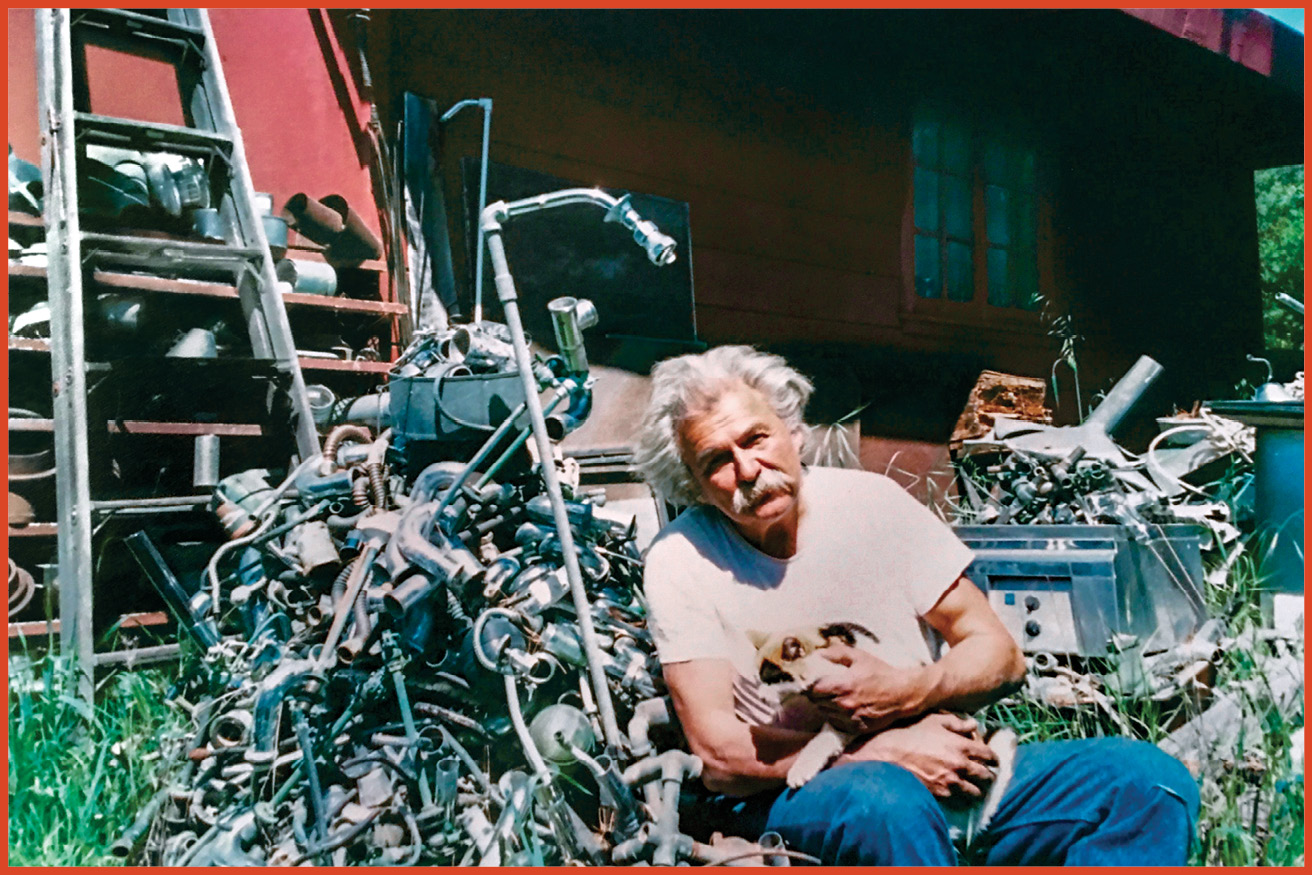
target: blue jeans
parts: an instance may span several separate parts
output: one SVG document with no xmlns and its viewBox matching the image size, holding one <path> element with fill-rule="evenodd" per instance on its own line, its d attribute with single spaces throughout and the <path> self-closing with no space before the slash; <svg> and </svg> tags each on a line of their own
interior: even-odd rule
<svg viewBox="0 0 1312 875">
<path fill-rule="evenodd" d="M 1186 862 L 1199 807 L 1197 784 L 1182 764 L 1148 743 L 1120 738 L 1105 738 L 1021 745 L 1018 749 L 1013 777 L 992 820 L 967 852 L 967 862 L 984 865 L 1179 866 Z M 826 769 L 800 789 L 781 792 L 772 802 L 762 797 L 743 809 L 769 804 L 767 828 L 778 831 L 791 848 L 816 856 L 828 865 L 947 866 L 960 862 L 948 835 L 948 825 L 939 802 L 910 771 L 890 763 L 868 762 Z"/>
</svg>

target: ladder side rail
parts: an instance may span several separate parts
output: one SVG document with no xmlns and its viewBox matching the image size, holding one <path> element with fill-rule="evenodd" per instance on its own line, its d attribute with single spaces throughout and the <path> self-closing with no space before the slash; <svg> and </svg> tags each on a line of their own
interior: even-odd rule
<svg viewBox="0 0 1312 875">
<path fill-rule="evenodd" d="M 231 177 L 230 184 L 239 232 L 244 243 L 258 249 L 263 254 L 257 258 L 260 281 L 258 291 L 262 307 L 246 311 L 253 342 L 259 327 L 252 313 L 263 312 L 262 320 L 275 358 L 286 363 L 291 375 L 291 409 L 298 451 L 303 459 L 319 453 L 320 444 L 284 303 L 277 286 L 277 280 L 263 225 L 254 207 L 254 189 L 245 155 L 243 139 L 234 114 L 225 78 L 221 73 L 221 62 L 207 13 L 203 10 L 186 10 L 196 16 L 199 27 L 205 35 L 203 91 L 214 97 L 211 108 L 216 114 L 216 129 L 230 138 L 232 144 Z"/>
<path fill-rule="evenodd" d="M 42 136 L 42 171 L 46 184 L 44 210 L 48 256 L 48 297 L 51 314 L 51 355 L 55 433 L 56 485 L 59 530 L 57 536 L 62 652 L 74 656 L 79 671 L 78 692 L 89 701 L 94 690 L 94 660 L 90 477 L 80 227 L 78 208 L 70 22 L 68 9 L 37 9 L 38 103 Z"/>
</svg>

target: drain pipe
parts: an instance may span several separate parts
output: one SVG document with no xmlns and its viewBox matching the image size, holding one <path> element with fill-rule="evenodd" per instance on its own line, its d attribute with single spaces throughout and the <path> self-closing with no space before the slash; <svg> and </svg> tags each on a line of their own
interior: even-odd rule
<svg viewBox="0 0 1312 875">
<path fill-rule="evenodd" d="M 606 741 L 618 751 L 622 746 L 622 737 L 618 725 L 565 505 L 519 309 L 516 289 L 506 258 L 501 232 L 503 223 L 511 217 L 567 204 L 590 203 L 607 209 L 606 220 L 620 222 L 633 231 L 635 240 L 643 246 L 654 264 L 665 265 L 675 260 L 674 241 L 638 215 L 628 203 L 629 197 L 617 199 L 598 189 L 568 189 L 511 202 L 497 201 L 481 210 L 479 226 L 485 238 L 494 273 L 494 281 L 512 340 L 517 367 L 524 386 L 525 397 L 545 487 L 548 494 L 579 625 L 590 678 Z"/>
<path fill-rule="evenodd" d="M 480 217 L 487 203 L 487 180 L 489 160 L 490 128 L 493 101 L 489 98 L 459 100 L 439 118 L 439 123 L 445 124 L 462 109 L 468 106 L 479 106 L 483 112 L 483 129 L 482 136 L 478 212 Z M 472 324 L 477 325 L 483 320 L 482 309 L 483 246 L 481 240 L 476 242 L 476 257 L 474 287 L 475 299 Z"/>
</svg>

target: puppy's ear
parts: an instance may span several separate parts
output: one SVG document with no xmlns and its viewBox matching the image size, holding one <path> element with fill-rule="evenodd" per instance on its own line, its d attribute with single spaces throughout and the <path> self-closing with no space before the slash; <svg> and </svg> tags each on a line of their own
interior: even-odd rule
<svg viewBox="0 0 1312 875">
<path fill-rule="evenodd" d="M 770 633 L 752 629 L 754 630 L 747 630 L 745 634 L 752 645 L 754 649 L 758 650 L 768 642 L 771 636 Z"/>
<path fill-rule="evenodd" d="M 820 629 L 820 634 L 826 638 L 837 638 L 850 647 L 856 646 L 857 636 L 861 635 L 877 643 L 879 639 L 869 630 L 860 624 L 849 622 L 830 623 Z"/>
<path fill-rule="evenodd" d="M 759 677 L 762 682 L 766 684 L 777 684 L 783 682 L 788 682 L 793 680 L 793 676 L 784 670 L 777 664 L 769 660 L 765 660 L 762 664 L 759 673 Z"/>
</svg>

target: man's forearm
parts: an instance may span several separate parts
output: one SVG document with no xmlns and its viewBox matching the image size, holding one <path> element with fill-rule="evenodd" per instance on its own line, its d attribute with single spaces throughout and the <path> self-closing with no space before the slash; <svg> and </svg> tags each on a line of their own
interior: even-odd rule
<svg viewBox="0 0 1312 875">
<path fill-rule="evenodd" d="M 769 726 L 751 726 L 729 715 L 722 715 L 695 738 L 689 738 L 694 753 L 703 760 L 703 783 L 713 791 L 735 796 L 741 796 L 778 786 L 784 779 L 799 751 L 814 737 L 814 733 Z"/>
<path fill-rule="evenodd" d="M 1015 690 L 1024 679 L 1025 665 L 1019 650 L 1009 636 L 972 636 L 953 647 L 939 660 L 918 670 L 916 679 L 910 687 L 916 692 L 907 700 L 902 717 L 909 717 L 940 710 L 973 711 L 991 703 Z"/>
</svg>

